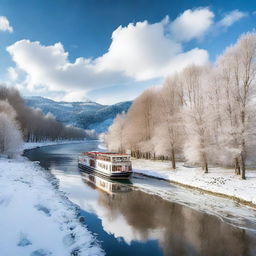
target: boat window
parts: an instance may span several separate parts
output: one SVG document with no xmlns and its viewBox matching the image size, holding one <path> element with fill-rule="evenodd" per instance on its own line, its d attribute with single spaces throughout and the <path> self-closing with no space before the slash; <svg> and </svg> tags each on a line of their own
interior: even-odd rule
<svg viewBox="0 0 256 256">
<path fill-rule="evenodd" d="M 114 171 L 119 172 L 123 171 L 123 167 L 121 166 L 113 166 L 112 169 Z"/>
</svg>

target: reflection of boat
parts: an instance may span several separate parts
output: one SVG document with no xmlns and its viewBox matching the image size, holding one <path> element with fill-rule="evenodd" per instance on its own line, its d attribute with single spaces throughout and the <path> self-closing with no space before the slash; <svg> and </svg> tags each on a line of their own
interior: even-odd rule
<svg viewBox="0 0 256 256">
<path fill-rule="evenodd" d="M 128 192 L 132 190 L 132 187 L 128 185 L 123 184 L 118 182 L 113 181 L 103 176 L 90 173 L 86 172 L 83 172 L 82 175 L 83 180 L 84 180 L 90 185 L 92 185 L 106 192 L 111 195 L 119 193 L 124 193 Z"/>
<path fill-rule="evenodd" d="M 96 172 L 109 177 L 112 179 L 119 178 L 117 179 L 124 178 L 128 178 L 132 173 L 132 168 L 131 164 L 130 155 L 126 154 L 113 153 L 99 152 L 83 152 L 79 157 L 79 159 L 78 163 L 79 167 L 88 171 L 91 171 Z"/>
</svg>

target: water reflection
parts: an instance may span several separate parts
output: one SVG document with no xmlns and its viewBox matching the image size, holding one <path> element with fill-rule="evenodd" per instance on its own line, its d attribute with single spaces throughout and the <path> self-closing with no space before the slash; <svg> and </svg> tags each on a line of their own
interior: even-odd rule
<svg viewBox="0 0 256 256">
<path fill-rule="evenodd" d="M 96 174 L 94 174 L 83 171 L 81 174 L 83 181 L 90 186 L 103 190 L 103 191 L 108 193 L 108 194 L 113 196 L 118 193 L 126 193 L 132 190 L 131 186 L 130 186 L 122 184 L 122 183 L 114 181 L 103 176 Z M 130 184 L 131 185 L 133 183 L 129 182 Z"/>
<path fill-rule="evenodd" d="M 223 255 L 256 255 L 256 238 L 248 231 L 235 228 L 220 221 L 217 217 L 211 216 L 177 204 L 168 202 L 156 196 L 149 195 L 140 191 L 132 191 L 126 194 L 116 194 L 114 198 L 105 193 L 101 193 L 98 199 L 98 203 L 108 211 L 107 216 L 112 216 L 112 218 L 108 218 L 106 229 L 113 234 L 117 233 L 115 221 L 118 220 L 119 229 L 117 235 L 123 237 L 129 244 L 131 237 L 126 234 L 124 226 L 128 225 L 132 229 L 133 239 L 138 239 L 141 241 L 146 241 L 152 239 L 158 239 L 165 255 L 206 255 L 210 256 Z M 123 220 L 122 224 L 119 220 Z M 123 218 L 118 217 L 123 215 Z"/>
</svg>

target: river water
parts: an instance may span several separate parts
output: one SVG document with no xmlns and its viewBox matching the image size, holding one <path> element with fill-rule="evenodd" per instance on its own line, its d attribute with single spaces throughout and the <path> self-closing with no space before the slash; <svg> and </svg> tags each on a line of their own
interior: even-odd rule
<svg viewBox="0 0 256 256">
<path fill-rule="evenodd" d="M 81 214 L 85 219 L 85 225 L 97 238 L 108 256 L 157 256 L 164 255 L 181 256 L 185 255 L 220 256 L 256 256 L 256 210 L 234 203 L 229 200 L 207 195 L 175 186 L 166 182 L 135 175 L 128 181 L 111 181 L 102 177 L 79 172 L 77 165 L 77 157 L 80 152 L 85 151 L 99 150 L 99 141 L 90 141 L 82 143 L 48 146 L 28 151 L 24 154 L 32 161 L 39 161 L 41 166 L 49 170 L 59 181 L 59 188 L 66 193 L 69 199 L 81 209 Z"/>
</svg>

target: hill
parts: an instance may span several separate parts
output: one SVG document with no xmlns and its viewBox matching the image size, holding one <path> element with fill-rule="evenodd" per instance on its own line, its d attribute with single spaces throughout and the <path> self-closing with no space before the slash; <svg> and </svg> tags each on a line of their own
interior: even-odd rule
<svg viewBox="0 0 256 256">
<path fill-rule="evenodd" d="M 66 102 L 62 101 L 58 102 L 53 100 L 38 96 L 32 96 L 30 97 L 26 97 L 24 98 L 27 105 L 34 108 L 39 108 L 46 114 L 50 112 L 55 116 L 57 120 L 67 125 L 70 125 L 86 129 L 94 129 L 98 133 L 105 132 L 112 123 L 118 113 L 127 112 L 131 105 L 132 101 L 121 102 L 116 104 L 110 105 L 102 105 L 98 103 L 89 100 L 82 102 Z"/>
</svg>

